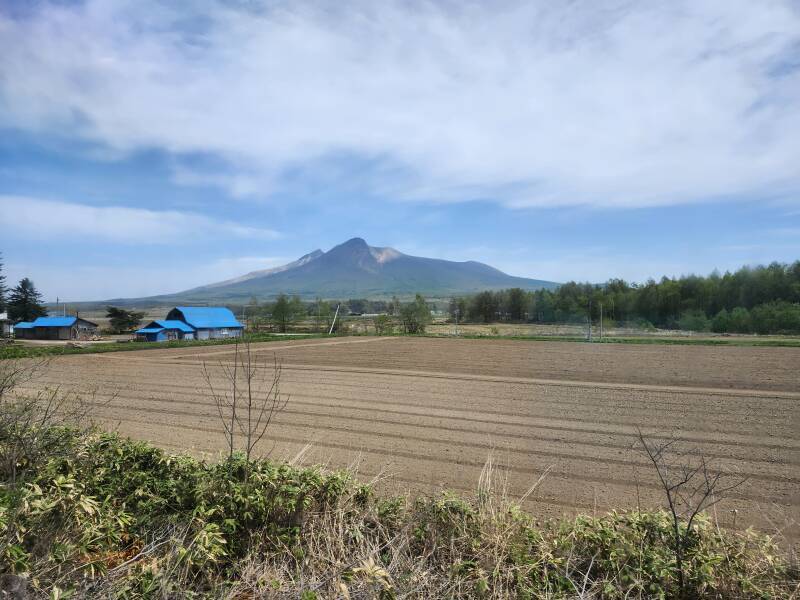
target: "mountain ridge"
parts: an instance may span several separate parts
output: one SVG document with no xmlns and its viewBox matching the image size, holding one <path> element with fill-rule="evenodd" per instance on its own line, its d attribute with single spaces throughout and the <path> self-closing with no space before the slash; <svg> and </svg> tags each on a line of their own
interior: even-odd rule
<svg viewBox="0 0 800 600">
<path fill-rule="evenodd" d="M 252 271 L 241 276 L 175 293 L 136 299 L 119 299 L 119 303 L 141 303 L 148 301 L 163 303 L 247 302 L 251 298 L 274 297 L 281 293 L 308 298 L 381 298 L 395 295 L 405 297 L 418 293 L 431 297 L 438 297 L 472 293 L 486 289 L 499 289 L 517 287 L 529 290 L 554 288 L 559 285 L 555 282 L 511 276 L 487 264 L 475 261 L 452 261 L 408 255 L 390 247 L 371 247 L 363 238 L 354 237 L 324 252 L 318 249 L 284 265 L 267 269 Z"/>
</svg>

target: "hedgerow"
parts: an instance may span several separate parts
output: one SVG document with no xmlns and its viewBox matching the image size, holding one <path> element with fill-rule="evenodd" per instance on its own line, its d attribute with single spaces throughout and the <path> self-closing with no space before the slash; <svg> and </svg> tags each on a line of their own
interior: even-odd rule
<svg viewBox="0 0 800 600">
<path fill-rule="evenodd" d="M 347 472 L 299 467 L 267 460 L 247 461 L 240 453 L 219 462 L 204 462 L 110 433 L 58 427 L 47 433 L 60 438 L 59 452 L 19 466 L 14 483 L 4 471 L 0 503 L 0 585 L 26 590 L 30 597 L 215 598 L 276 597 L 299 598 L 356 597 L 593 598 L 678 598 L 670 516 L 660 512 L 617 512 L 595 517 L 584 516 L 541 523 L 500 495 L 481 493 L 474 500 L 450 494 L 415 498 L 382 496 Z M 720 530 L 704 517 L 690 533 L 684 568 L 688 585 L 682 595 L 697 598 L 791 598 L 797 575 L 774 541 L 761 533 Z M 0 452 L 5 452 L 8 438 L 0 431 Z"/>
</svg>

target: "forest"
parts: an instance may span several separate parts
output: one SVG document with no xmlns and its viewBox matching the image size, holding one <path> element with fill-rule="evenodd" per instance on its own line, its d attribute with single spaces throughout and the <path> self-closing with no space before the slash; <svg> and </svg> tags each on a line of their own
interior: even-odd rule
<svg viewBox="0 0 800 600">
<path fill-rule="evenodd" d="M 518 288 L 498 291 L 484 291 L 471 296 L 450 299 L 448 310 L 450 319 L 473 322 L 524 322 L 545 323 L 586 322 L 589 317 L 595 324 L 602 318 L 604 323 L 700 331 L 767 334 L 800 332 L 800 260 L 789 264 L 774 262 L 767 266 L 745 267 L 721 275 L 717 271 L 707 276 L 688 275 L 677 278 L 664 277 L 659 281 L 649 280 L 641 285 L 614 278 L 603 284 L 568 282 L 553 290 L 525 291 Z"/>
</svg>

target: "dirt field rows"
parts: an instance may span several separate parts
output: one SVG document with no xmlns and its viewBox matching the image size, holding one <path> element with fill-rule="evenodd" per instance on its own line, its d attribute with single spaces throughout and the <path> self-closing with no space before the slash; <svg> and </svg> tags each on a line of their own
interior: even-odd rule
<svg viewBox="0 0 800 600">
<path fill-rule="evenodd" d="M 657 439 L 676 435 L 684 448 L 699 447 L 715 464 L 748 477 L 717 510 L 722 523 L 738 527 L 753 524 L 766 529 L 783 528 L 788 537 L 797 539 L 800 504 L 800 348 L 610 345 L 521 341 L 394 338 L 347 338 L 268 343 L 252 347 L 260 358 L 271 362 L 274 354 L 283 364 L 282 389 L 291 399 L 260 450 L 281 458 L 292 458 L 306 448 L 303 461 L 337 467 L 358 464 L 362 479 L 382 473 L 392 476 L 380 485 L 426 493 L 446 488 L 469 492 L 476 488 L 479 474 L 490 453 L 506 475 L 509 494 L 520 496 L 549 468 L 549 474 L 525 506 L 543 516 L 579 511 L 596 511 L 656 504 L 661 498 L 645 457 L 634 449 L 636 428 Z M 96 410 L 104 424 L 171 449 L 213 456 L 225 446 L 215 407 L 199 374 L 203 360 L 215 374 L 233 355 L 232 345 L 62 357 L 52 361 L 46 379 L 61 385 L 119 391 L 112 403 Z"/>
</svg>

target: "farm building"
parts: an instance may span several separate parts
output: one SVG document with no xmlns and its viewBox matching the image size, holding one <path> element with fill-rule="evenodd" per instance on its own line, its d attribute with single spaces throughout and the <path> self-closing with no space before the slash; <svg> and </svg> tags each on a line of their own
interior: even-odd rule
<svg viewBox="0 0 800 600">
<path fill-rule="evenodd" d="M 242 335 L 244 327 L 235 317 L 232 311 L 224 307 L 174 307 L 167 315 L 166 320 L 177 320 L 189 324 L 195 331 L 195 337 L 200 340 L 221 338 L 238 337 Z"/>
<path fill-rule="evenodd" d="M 195 339 L 195 329 L 183 321 L 175 320 L 156 320 L 148 324 L 144 327 L 136 331 L 137 339 L 144 341 L 164 341 L 182 339 Z"/>
<path fill-rule="evenodd" d="M 63 317 L 40 317 L 32 322 L 22 322 L 15 325 L 15 337 L 21 339 L 54 340 L 64 340 L 87 339 L 97 333 L 98 325 L 76 316 L 65 316 Z"/>
<path fill-rule="evenodd" d="M 235 317 L 232 311 L 224 307 L 174 307 L 167 315 L 165 320 L 153 321 L 143 328 L 136 331 L 137 339 L 149 341 L 165 341 L 173 339 L 196 339 L 201 340 L 222 338 L 241 337 L 244 327 Z"/>
</svg>

